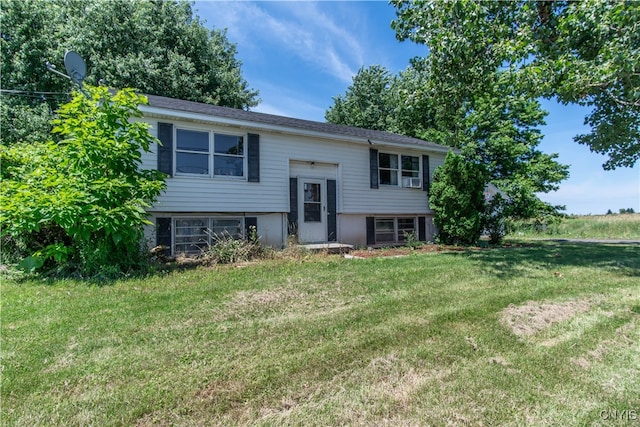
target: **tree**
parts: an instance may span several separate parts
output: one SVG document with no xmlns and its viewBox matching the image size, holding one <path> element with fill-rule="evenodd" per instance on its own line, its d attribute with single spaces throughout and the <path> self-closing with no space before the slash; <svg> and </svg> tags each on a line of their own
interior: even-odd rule
<svg viewBox="0 0 640 427">
<path fill-rule="evenodd" d="M 547 154 L 537 150 L 542 138 L 539 126 L 543 125 L 546 114 L 538 102 L 514 90 L 508 73 L 498 72 L 493 85 L 487 84 L 483 93 L 479 94 L 465 102 L 465 109 L 459 110 L 459 116 L 450 118 L 457 123 L 438 121 L 438 131 L 445 136 L 454 134 L 459 148 L 466 158 L 474 162 L 484 164 L 489 174 L 489 180 L 507 195 L 511 201 L 504 214 L 516 218 L 526 218 L 533 217 L 549 210 L 550 206 L 539 200 L 535 193 L 547 193 L 558 189 L 558 184 L 568 177 L 568 166 L 556 162 L 557 154 Z"/>
<path fill-rule="evenodd" d="M 584 122 L 591 127 L 589 133 L 573 138 L 579 143 L 588 145 L 592 151 L 608 155 L 605 169 L 634 165 L 640 155 L 640 2 L 589 0 L 580 2 L 529 0 L 518 2 L 403 1 L 393 0 L 398 17 L 392 24 L 399 38 L 426 44 L 431 51 L 428 57 L 436 102 L 444 101 L 448 112 L 453 111 L 471 97 L 484 89 L 496 72 L 502 70 L 511 74 L 519 90 L 533 98 L 555 98 L 564 104 L 571 103 L 593 107 Z"/>
<path fill-rule="evenodd" d="M 122 90 L 113 95 L 104 87 L 87 87 L 91 100 L 77 92 L 71 101 L 60 108 L 58 119 L 54 120 L 53 132 L 60 136 L 61 142 L 17 143 L 10 147 L 2 147 L 2 180 L 0 190 L 0 228 L 5 250 L 7 245 L 23 255 L 30 255 L 23 264 L 28 269 L 42 266 L 88 276 L 123 273 L 135 268 L 142 258 L 142 226 L 147 222 L 145 209 L 155 201 L 164 187 L 164 175 L 156 170 L 140 170 L 141 153 L 148 150 L 155 139 L 148 133 L 148 124 L 130 119 L 143 116 L 137 107 L 147 99 L 137 95 L 130 89 Z"/>
<path fill-rule="evenodd" d="M 389 70 L 379 65 L 374 65 L 367 68 L 362 67 L 353 78 L 353 83 L 347 89 L 346 93 L 333 98 L 334 104 L 328 108 L 325 114 L 325 119 L 331 123 L 399 133 L 409 136 L 420 137 L 433 126 L 429 110 L 431 106 L 425 93 L 427 87 L 423 72 L 411 66 L 394 77 Z"/>
<path fill-rule="evenodd" d="M 69 100 L 70 82 L 45 70 L 45 60 L 60 66 L 65 50 L 76 50 L 86 61 L 88 70 L 86 82 L 95 85 L 101 80 L 110 87 L 132 87 L 143 93 L 173 97 L 235 108 L 247 109 L 258 104 L 257 92 L 249 88 L 241 73 L 241 64 L 236 58 L 236 47 L 227 40 L 225 31 L 215 30 L 209 31 L 194 13 L 191 4 L 183 0 L 160 1 L 144 0 L 133 1 L 119 0 L 4 0 L 0 11 L 2 23 L 1 48 L 2 125 L 1 132 L 3 144 L 24 140 L 43 140 L 50 130 L 44 126 L 60 103 Z"/>
<path fill-rule="evenodd" d="M 514 83 L 509 73 L 499 72 L 485 79 L 483 90 L 466 94 L 459 98 L 459 105 L 454 105 L 456 100 L 439 100 L 431 96 L 438 91 L 433 86 L 432 72 L 425 61 L 414 61 L 413 65 L 394 77 L 382 67 L 376 66 L 359 71 L 345 95 L 334 98 L 334 104 L 327 112 L 325 116 L 329 122 L 389 131 L 420 138 L 457 148 L 469 161 L 486 165 L 490 180 L 507 194 L 511 202 L 505 214 L 515 217 L 530 217 L 551 208 L 537 198 L 536 193 L 554 191 L 560 182 L 568 177 L 568 167 L 557 162 L 557 155 L 546 154 L 537 149 L 542 137 L 539 127 L 544 123 L 545 113 L 538 102 L 514 90 Z"/>
<path fill-rule="evenodd" d="M 487 176 L 486 171 L 482 165 L 465 160 L 463 156 L 450 152 L 446 156 L 445 163 L 434 170 L 433 181 L 430 191 L 429 203 L 434 213 L 434 222 L 438 229 L 438 239 L 441 243 L 450 244 L 475 244 L 481 235 L 485 222 L 484 214 L 486 210 L 484 192 Z"/>
<path fill-rule="evenodd" d="M 325 118 L 328 122 L 376 130 L 387 130 L 389 126 L 388 120 L 393 116 L 393 107 L 389 102 L 389 90 L 393 77 L 387 69 L 377 64 L 368 68 L 361 68 L 353 79 L 353 83 L 348 89 L 344 96 L 339 95 L 333 98 L 334 104 L 325 113 Z"/>
</svg>

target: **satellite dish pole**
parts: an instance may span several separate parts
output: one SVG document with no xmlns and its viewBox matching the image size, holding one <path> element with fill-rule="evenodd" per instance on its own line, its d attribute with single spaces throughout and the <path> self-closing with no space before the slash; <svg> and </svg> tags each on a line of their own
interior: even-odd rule
<svg viewBox="0 0 640 427">
<path fill-rule="evenodd" d="M 57 71 L 55 66 L 48 61 L 45 63 L 48 70 L 53 72 L 70 80 L 77 85 L 79 90 L 89 99 L 91 99 L 90 95 L 83 89 L 83 82 L 86 76 L 86 66 L 84 61 L 80 55 L 73 51 L 66 51 L 64 58 L 64 62 L 67 74 Z"/>
</svg>

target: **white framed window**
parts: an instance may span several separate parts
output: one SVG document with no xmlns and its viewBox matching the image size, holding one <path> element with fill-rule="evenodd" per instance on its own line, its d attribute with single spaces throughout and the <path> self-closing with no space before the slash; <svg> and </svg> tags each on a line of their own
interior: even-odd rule
<svg viewBox="0 0 640 427">
<path fill-rule="evenodd" d="M 181 174 L 210 175 L 210 149 L 209 132 L 184 129 L 176 129 L 176 173 Z"/>
<path fill-rule="evenodd" d="M 379 165 L 379 181 L 381 185 L 399 186 L 417 188 L 421 186 L 420 174 L 421 172 L 420 158 L 417 156 L 403 155 L 387 153 L 379 153 L 378 157 Z"/>
<path fill-rule="evenodd" d="M 244 145 L 244 136 L 233 135 L 218 133 L 214 133 L 213 139 L 214 141 L 214 175 L 219 176 L 227 176 L 244 177 L 244 157 L 245 152 Z"/>
<path fill-rule="evenodd" d="M 398 155 L 394 154 L 384 153 L 379 153 L 379 179 L 381 185 L 398 185 Z"/>
<path fill-rule="evenodd" d="M 376 243 L 395 242 L 395 223 L 394 218 L 376 218 L 375 223 L 375 239 Z"/>
<path fill-rule="evenodd" d="M 406 241 L 405 233 L 417 233 L 416 218 L 412 217 L 406 218 L 408 217 L 391 217 L 387 218 L 375 218 L 375 243 L 402 243 Z"/>
<path fill-rule="evenodd" d="M 175 161 L 175 171 L 177 175 L 195 175 L 211 177 L 232 177 L 241 178 L 245 177 L 246 161 L 245 136 L 209 131 L 181 128 L 176 128 Z"/>
<path fill-rule="evenodd" d="M 191 217 L 189 218 L 176 218 L 175 223 L 173 228 L 174 232 L 174 253 L 191 254 L 199 253 L 207 248 L 207 244 L 210 242 L 209 233 L 209 218 L 197 217 Z"/>
<path fill-rule="evenodd" d="M 174 219 L 173 233 L 174 251 L 175 254 L 198 254 L 205 250 L 219 238 L 226 237 L 239 238 L 243 238 L 244 222 L 242 217 L 182 217 Z"/>
<path fill-rule="evenodd" d="M 418 156 L 414 156 L 402 155 L 401 157 L 402 173 L 402 177 L 415 178 L 420 178 L 420 160 Z"/>
<path fill-rule="evenodd" d="M 416 223 L 415 218 L 396 218 L 396 224 L 397 228 L 396 237 L 398 242 L 406 242 L 406 233 L 416 233 Z"/>
</svg>

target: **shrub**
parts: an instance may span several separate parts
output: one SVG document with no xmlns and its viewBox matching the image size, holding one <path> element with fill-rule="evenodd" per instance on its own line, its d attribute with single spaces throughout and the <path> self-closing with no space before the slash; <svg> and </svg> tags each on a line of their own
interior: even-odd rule
<svg viewBox="0 0 640 427">
<path fill-rule="evenodd" d="M 475 244 L 479 238 L 483 229 L 483 219 L 485 208 L 484 190 L 487 176 L 486 169 L 481 165 L 466 161 L 461 155 L 450 152 L 446 155 L 445 163 L 434 171 L 429 200 L 431 208 L 434 212 L 434 222 L 439 231 L 437 236 L 439 243 L 450 244 Z"/>
<path fill-rule="evenodd" d="M 211 234 L 213 242 L 203 253 L 201 257 L 205 262 L 219 264 L 227 264 L 251 260 L 260 256 L 262 252 L 255 230 L 249 232 L 248 239 L 239 239 L 226 232 L 219 234 Z"/>
<path fill-rule="evenodd" d="M 146 260 L 142 250 L 143 224 L 147 223 L 145 208 L 155 201 L 164 187 L 164 175 L 154 170 L 143 170 L 139 168 L 143 151 L 148 151 L 155 140 L 148 132 L 148 124 L 141 122 L 133 122 L 130 118 L 143 116 L 137 107 L 147 100 L 129 89 L 121 90 L 112 96 L 106 87 L 86 88 L 92 99 L 78 93 L 58 111 L 59 118 L 53 121 L 53 132 L 61 136 L 61 141 L 21 144 L 2 149 L 3 168 L 0 195 L 1 212 L 0 217 L 1 236 L 3 241 L 10 241 L 28 269 L 39 269 L 56 274 L 65 273 L 83 277 L 101 275 L 119 275 L 136 269 Z"/>
</svg>

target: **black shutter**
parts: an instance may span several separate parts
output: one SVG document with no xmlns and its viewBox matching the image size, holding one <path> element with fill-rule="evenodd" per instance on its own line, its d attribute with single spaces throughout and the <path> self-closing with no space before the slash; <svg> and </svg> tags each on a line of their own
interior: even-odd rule
<svg viewBox="0 0 640 427">
<path fill-rule="evenodd" d="M 171 176 L 173 173 L 173 125 L 170 123 L 166 123 L 158 122 L 157 136 L 161 143 L 158 147 L 157 158 L 158 170 Z"/>
<path fill-rule="evenodd" d="M 250 239 L 252 235 L 251 232 L 251 227 L 255 228 L 257 234 L 257 217 L 246 217 L 244 218 L 245 228 L 245 237 L 246 239 Z"/>
<path fill-rule="evenodd" d="M 248 134 L 248 146 L 247 150 L 248 160 L 248 182 L 260 182 L 260 166 L 259 143 L 259 134 Z"/>
<path fill-rule="evenodd" d="M 171 230 L 172 218 L 156 218 L 156 244 L 159 246 L 166 246 L 167 248 L 164 252 L 163 250 L 164 255 L 171 255 L 172 239 L 172 234 Z"/>
<path fill-rule="evenodd" d="M 426 217 L 422 216 L 418 217 L 418 240 L 423 242 L 427 240 L 426 237 Z"/>
<path fill-rule="evenodd" d="M 366 217 L 366 239 L 367 245 L 371 245 L 375 244 L 375 218 L 373 217 Z"/>
<path fill-rule="evenodd" d="M 429 191 L 430 183 L 430 177 L 429 156 L 427 155 L 422 155 L 422 187 L 423 191 Z"/>
<path fill-rule="evenodd" d="M 288 234 L 297 234 L 298 220 L 298 182 L 297 178 L 290 178 L 290 211 L 288 214 Z"/>
<path fill-rule="evenodd" d="M 333 242 L 337 241 L 337 184 L 336 180 L 327 180 L 327 219 L 328 241 Z"/>
<path fill-rule="evenodd" d="M 378 165 L 378 150 L 371 148 L 370 151 L 370 188 L 375 189 L 379 188 Z"/>
</svg>

